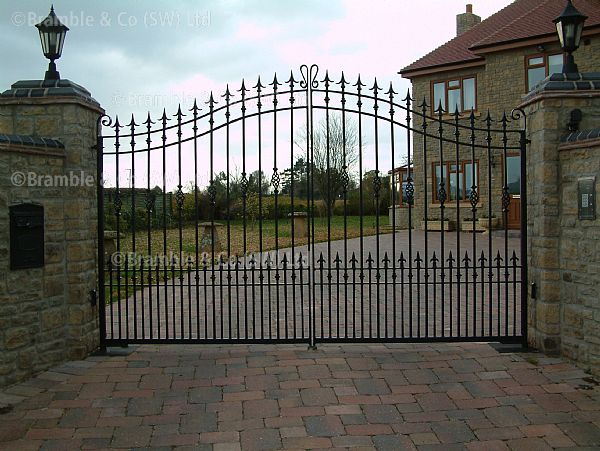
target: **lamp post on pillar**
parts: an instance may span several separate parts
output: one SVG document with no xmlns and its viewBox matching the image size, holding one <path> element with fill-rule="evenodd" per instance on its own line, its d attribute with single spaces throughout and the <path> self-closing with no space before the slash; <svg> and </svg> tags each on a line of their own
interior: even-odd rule
<svg viewBox="0 0 600 451">
<path fill-rule="evenodd" d="M 566 59 L 563 65 L 562 73 L 566 74 L 571 73 L 578 73 L 578 68 L 574 60 L 572 53 L 579 47 L 584 24 L 585 21 L 588 17 L 579 12 L 572 3 L 572 1 L 568 0 L 567 4 L 561 15 L 556 18 L 553 22 L 555 23 L 561 47 L 566 54 Z"/>
<path fill-rule="evenodd" d="M 56 15 L 52 5 L 49 15 L 43 21 L 36 25 L 38 29 L 44 56 L 50 60 L 48 70 L 45 75 L 45 80 L 60 80 L 60 75 L 56 68 L 55 60 L 60 58 L 62 51 L 66 34 L 69 28 L 62 24 Z"/>
</svg>

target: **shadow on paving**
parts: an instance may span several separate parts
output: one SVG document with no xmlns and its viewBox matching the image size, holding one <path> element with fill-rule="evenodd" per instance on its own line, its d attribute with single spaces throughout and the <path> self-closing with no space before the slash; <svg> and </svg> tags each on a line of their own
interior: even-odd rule
<svg viewBox="0 0 600 451">
<path fill-rule="evenodd" d="M 594 378 L 569 363 L 537 354 L 500 354 L 487 344 L 322 345 L 314 352 L 301 345 L 145 345 L 109 356 L 94 356 L 82 361 L 70 362 L 0 392 L 0 450 L 133 449 L 137 448 L 176 449 L 252 450 L 349 448 L 387 450 L 426 449 L 454 450 L 551 449 L 555 448 L 596 449 L 600 446 L 600 391 Z"/>
</svg>

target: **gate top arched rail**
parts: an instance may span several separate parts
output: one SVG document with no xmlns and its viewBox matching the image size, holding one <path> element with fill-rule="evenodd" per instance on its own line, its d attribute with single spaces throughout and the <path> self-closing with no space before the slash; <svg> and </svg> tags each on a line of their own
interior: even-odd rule
<svg viewBox="0 0 600 451">
<path fill-rule="evenodd" d="M 254 85 L 248 86 L 243 79 L 240 88 L 233 90 L 227 85 L 223 94 L 215 96 L 212 92 L 203 106 L 195 101 L 193 107 L 188 110 L 178 107 L 177 113 L 169 115 L 164 108 L 160 118 L 151 118 L 150 114 L 140 123 L 132 116 L 126 125 L 117 116 L 113 119 L 107 116 L 103 117 L 102 126 L 112 130 L 101 138 L 115 141 L 115 150 L 103 149 L 105 154 L 141 152 L 186 143 L 231 125 L 263 115 L 270 115 L 306 109 L 308 96 L 314 110 L 360 115 L 366 118 L 391 123 L 416 134 L 450 143 L 472 146 L 472 135 L 476 136 L 475 147 L 487 148 L 490 144 L 486 141 L 487 135 L 499 136 L 507 143 L 492 143 L 491 149 L 503 149 L 506 144 L 509 150 L 518 150 L 523 112 L 492 119 L 489 112 L 477 118 L 473 111 L 468 115 L 444 111 L 440 104 L 436 109 L 426 103 L 426 98 L 417 104 L 409 92 L 403 96 L 396 92 L 392 83 L 385 89 L 379 86 L 376 78 L 370 87 L 364 83 L 359 75 L 354 83 L 347 81 L 343 71 L 338 81 L 334 81 L 326 70 L 324 78 L 318 78 L 318 67 L 314 64 L 310 71 L 301 69 L 302 78 L 296 79 L 292 70 L 286 81 L 280 81 L 275 73 L 271 83 L 263 84 L 260 77 Z M 124 150 L 120 149 L 121 142 L 137 139 L 146 141 L 149 145 L 143 148 Z M 172 133 L 176 138 L 168 139 Z M 151 145 L 152 141 L 161 144 Z M 182 130 L 187 132 L 184 137 Z"/>
</svg>

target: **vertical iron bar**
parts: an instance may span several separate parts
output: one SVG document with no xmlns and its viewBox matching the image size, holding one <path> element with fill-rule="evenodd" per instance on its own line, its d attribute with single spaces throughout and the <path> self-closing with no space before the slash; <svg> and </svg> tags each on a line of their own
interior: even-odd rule
<svg viewBox="0 0 600 451">
<path fill-rule="evenodd" d="M 458 180 L 459 177 L 458 170 L 461 164 L 460 157 L 460 138 L 459 115 L 455 113 L 455 157 L 456 161 L 455 162 L 457 170 L 456 197 L 456 209 L 457 229 L 461 228 L 460 205 L 460 190 Z M 460 312 L 461 296 L 460 271 L 461 241 L 461 234 L 457 231 L 456 253 L 458 266 L 457 275 L 457 285 L 456 292 L 457 312 Z M 450 296 L 450 311 L 453 311 L 453 300 Z M 450 321 L 452 327 L 452 314 L 450 314 Z M 460 324 L 458 327 L 458 333 L 460 337 Z M 450 279 L 450 286 L 454 282 Z M 442 301 L 442 307 L 444 304 Z"/>
<path fill-rule="evenodd" d="M 359 157 L 359 242 L 359 256 L 360 270 L 359 274 L 360 284 L 360 304 L 361 338 L 365 338 L 364 321 L 364 245 L 363 240 L 364 236 L 363 223 L 364 212 L 363 173 L 363 159 L 362 120 L 362 87 L 366 85 L 362 83 L 359 75 L 356 84 L 354 84 L 357 88 L 358 125 Z"/>
<path fill-rule="evenodd" d="M 98 117 L 96 130 L 97 138 L 96 148 L 97 168 L 96 185 L 97 203 L 97 213 L 98 217 L 97 226 L 97 256 L 99 303 L 98 311 L 99 313 L 99 346 L 102 353 L 106 353 L 106 337 L 107 333 L 106 326 L 106 303 L 105 268 L 104 229 L 105 227 L 103 167 L 104 158 L 103 157 L 104 143 L 102 135 L 102 128 L 104 116 Z M 111 294 L 109 291 L 109 298 L 112 304 Z"/>
<path fill-rule="evenodd" d="M 279 176 L 277 164 L 277 107 L 278 103 L 277 96 L 278 82 L 276 74 L 272 83 L 273 89 L 273 144 L 274 148 L 273 153 L 274 157 L 272 183 L 274 189 L 275 227 L 275 285 L 276 307 L 276 334 L 278 341 L 280 338 L 280 295 L 279 291 L 280 286 L 279 282 L 280 278 L 279 267 L 279 210 L 278 206 L 279 184 Z M 286 331 L 287 329 L 287 292 L 284 292 L 285 296 L 285 309 Z M 271 290 L 269 287 L 269 306 L 271 306 Z M 269 338 L 272 338 L 271 331 L 269 331 Z"/>
<path fill-rule="evenodd" d="M 375 145 L 374 149 L 375 153 L 375 174 L 374 183 L 375 205 L 376 247 L 375 251 L 376 271 L 375 277 L 376 281 L 376 311 L 377 319 L 376 323 L 377 329 L 377 338 L 380 338 L 381 334 L 380 293 L 380 265 L 381 261 L 380 254 L 380 225 L 379 221 L 380 209 L 380 198 L 381 180 L 379 172 L 379 140 L 378 134 L 379 130 L 378 103 L 378 93 L 380 89 L 375 78 L 373 88 L 372 86 L 374 101 L 373 109 L 374 111 L 374 125 Z M 385 302 L 386 314 L 387 312 L 387 297 Z"/>
<path fill-rule="evenodd" d="M 492 215 L 492 192 L 493 188 L 492 179 L 492 144 L 491 125 L 492 121 L 489 110 L 485 119 L 486 127 L 487 159 L 487 169 L 488 191 L 487 199 L 488 207 L 488 292 L 488 302 L 489 306 L 488 319 L 488 331 L 490 336 L 492 335 L 493 321 L 492 317 L 493 307 L 493 260 Z"/>
<path fill-rule="evenodd" d="M 296 271 L 295 248 L 295 231 L 294 216 L 295 212 L 294 205 L 294 178 L 295 172 L 294 149 L 294 140 L 290 138 L 290 211 L 291 215 L 290 219 L 291 235 L 291 265 L 292 305 L 293 339 L 297 338 L 296 300 Z M 294 94 L 294 89 L 295 81 L 293 77 L 293 72 L 290 72 L 290 77 L 288 81 L 290 89 L 290 95 L 289 99 L 290 107 L 290 135 L 292 136 L 294 132 L 294 105 L 295 101 Z M 301 305 L 300 311 L 302 320 L 303 321 L 304 316 Z M 286 320 L 286 338 L 288 338 L 288 329 Z M 302 286 L 300 286 L 300 291 L 302 294 Z M 303 331 L 303 322 L 302 329 Z"/>
<path fill-rule="evenodd" d="M 135 200 L 135 143 L 135 128 L 136 124 L 134 119 L 134 115 L 132 113 L 131 120 L 129 125 L 131 138 L 130 142 L 131 162 L 130 182 L 131 196 L 131 226 L 130 224 L 132 235 L 132 253 L 134 256 L 134 261 L 132 274 L 133 290 L 133 300 L 135 323 L 137 323 L 137 308 L 136 265 L 135 263 L 137 259 L 136 252 L 136 222 L 137 210 Z M 129 340 L 129 296 L 126 294 L 126 336 Z M 144 320 L 144 302 L 142 298 L 141 311 L 143 322 Z M 142 338 L 144 338 L 144 331 L 142 325 Z M 128 277 L 126 276 L 127 283 L 129 283 Z"/>
<path fill-rule="evenodd" d="M 508 253 L 508 214 L 510 203 L 510 195 L 508 186 L 507 171 L 508 173 L 507 162 L 508 164 L 507 155 L 508 140 L 507 127 L 508 120 L 506 114 L 504 112 L 502 120 L 503 165 L 503 196 L 504 232 L 504 286 L 505 332 L 506 337 L 508 334 L 509 312 L 509 308 L 508 304 L 509 300 L 509 286 L 508 282 L 509 276 L 508 264 L 509 260 Z"/>
<path fill-rule="evenodd" d="M 240 89 L 241 95 L 242 130 L 242 178 L 241 182 L 242 198 L 242 210 L 243 232 L 243 278 L 244 284 L 243 288 L 244 296 L 244 307 L 245 319 L 244 323 L 245 327 L 245 338 L 248 339 L 248 302 L 247 281 L 248 279 L 247 270 L 247 199 L 248 181 L 246 171 L 246 110 L 245 101 L 247 89 L 246 89 L 244 80 L 242 80 L 242 84 Z"/>
<path fill-rule="evenodd" d="M 163 109 L 163 114 L 161 118 L 162 128 L 162 134 L 161 138 L 162 142 L 162 191 L 163 209 L 162 220 L 163 242 L 163 258 L 168 260 L 167 253 L 167 234 L 166 230 L 167 222 L 167 216 L 166 209 L 167 207 L 166 184 L 166 123 L 168 120 L 165 109 Z M 164 269 L 164 294 L 165 302 L 166 338 L 169 338 L 169 321 L 168 288 L 167 284 L 168 278 L 168 269 L 167 260 L 165 260 Z M 173 330 L 173 339 L 174 337 L 175 330 Z"/>
<path fill-rule="evenodd" d="M 262 196 L 262 181 L 263 177 L 262 166 L 262 119 L 261 114 L 262 108 L 261 95 L 263 86 L 259 77 L 256 85 L 254 86 L 257 90 L 257 108 L 258 112 L 257 116 L 258 134 L 258 185 L 259 197 L 258 195 L 259 211 L 258 217 L 259 223 L 259 277 L 260 313 L 260 335 L 261 339 L 264 339 L 264 323 L 265 319 L 264 312 L 264 291 L 263 282 L 264 278 L 263 271 L 263 220 L 262 215 L 263 211 Z M 269 329 L 271 326 L 271 321 L 270 302 L 269 305 Z"/>
<path fill-rule="evenodd" d="M 195 250 L 194 274 L 195 280 L 196 322 L 196 334 L 197 338 L 200 338 L 200 315 L 199 300 L 200 296 L 199 283 L 199 222 L 198 180 L 198 127 L 197 123 L 198 119 L 198 111 L 200 110 L 197 105 L 197 101 L 195 99 L 194 104 L 191 110 L 193 114 L 193 125 L 192 129 L 193 133 L 194 172 L 194 228 Z M 190 338 L 192 337 L 190 323 Z M 190 318 L 191 316 L 191 306 L 190 308 Z"/>
<path fill-rule="evenodd" d="M 153 123 L 148 112 L 147 120 L 143 123 L 146 125 L 146 140 L 147 162 L 146 170 L 147 174 L 146 212 L 147 214 L 147 255 L 151 260 L 152 256 L 152 217 L 154 213 L 155 205 L 154 196 L 151 190 L 151 133 L 151 126 Z M 152 280 L 152 266 L 150 262 L 148 266 L 149 310 L 150 333 L 149 331 L 150 340 L 154 338 L 153 323 L 153 300 L 152 289 L 153 285 Z M 160 317 L 159 294 L 157 289 L 157 335 L 160 340 Z M 137 318 L 134 324 L 134 328 L 137 328 Z M 158 289 L 159 278 L 155 281 Z M 137 335 L 137 332 L 133 335 Z"/>
<path fill-rule="evenodd" d="M 177 144 L 178 160 L 178 181 L 176 197 L 178 212 L 178 223 L 179 245 L 178 262 L 177 260 L 179 279 L 180 309 L 180 338 L 184 339 L 184 323 L 185 319 L 184 314 L 184 292 L 182 267 L 183 255 L 183 208 L 184 196 L 182 190 L 182 177 L 181 179 L 182 165 L 181 150 L 182 132 L 181 128 L 182 124 L 182 115 L 181 108 L 179 105 L 177 115 L 177 136 L 178 140 Z"/>
<path fill-rule="evenodd" d="M 423 164 L 423 186 L 424 198 L 423 202 L 424 220 L 424 251 L 426 259 L 428 258 L 429 243 L 428 236 L 428 173 L 427 150 L 427 130 L 428 126 L 427 119 L 427 105 L 425 97 L 421 105 L 423 138 L 422 152 Z M 411 231 L 409 227 L 409 259 L 408 257 L 409 267 L 409 336 L 414 339 L 413 328 L 413 288 L 412 284 L 413 274 L 413 251 Z M 435 181 L 435 169 L 432 177 Z M 433 190 L 431 196 L 433 198 Z M 421 315 L 419 310 L 418 315 Z M 432 185 L 435 187 L 435 183 Z"/>
<path fill-rule="evenodd" d="M 396 94 L 393 88 L 391 81 L 388 91 L 385 93 L 389 95 L 390 135 L 391 169 L 392 219 L 392 311 L 392 337 L 397 337 L 397 304 L 396 281 L 397 277 L 396 270 L 396 210 L 400 206 L 396 204 L 397 198 L 395 155 L 394 112 L 394 94 Z M 408 119 L 407 124 L 407 145 L 410 149 L 410 100 L 407 100 L 407 114 Z M 397 171 L 400 178 L 400 196 L 402 196 L 402 178 L 401 171 Z M 407 167 L 411 164 L 408 161 Z M 407 95 L 407 99 L 411 97 Z"/>
<path fill-rule="evenodd" d="M 116 168 L 115 206 L 116 224 L 117 240 L 116 251 L 121 261 L 121 244 L 120 242 L 121 236 L 121 226 L 120 221 L 122 202 L 120 191 L 119 174 L 120 171 L 119 166 L 119 151 L 120 147 L 119 136 L 119 129 L 121 128 L 117 115 L 115 125 L 115 146 Z M 117 266 L 117 306 L 118 310 L 117 314 L 118 322 L 118 338 L 122 339 L 122 332 L 121 328 L 122 324 L 121 311 L 121 262 Z M 112 282 L 111 284 L 111 291 L 112 289 Z"/>
<path fill-rule="evenodd" d="M 524 128 L 520 132 L 520 162 L 521 178 L 520 182 L 521 208 L 521 226 L 520 249 L 521 287 L 520 298 L 521 320 L 521 327 L 522 345 L 526 348 L 528 344 L 528 255 L 527 240 L 528 236 L 527 205 L 527 140 L 526 136 L 527 128 L 525 114 L 522 112 L 525 122 Z"/>
<path fill-rule="evenodd" d="M 473 335 L 477 335 L 477 326 L 476 322 L 477 314 L 477 280 L 478 276 L 477 269 L 477 258 L 476 235 L 475 228 L 476 222 L 477 206 L 479 199 L 479 188 L 475 179 L 476 174 L 475 169 L 475 143 L 476 139 L 475 132 L 475 115 L 472 109 L 470 116 L 470 126 L 471 132 L 470 136 L 471 148 L 471 179 L 472 183 L 470 197 L 472 217 L 472 237 L 473 279 Z M 464 176 L 466 183 L 466 173 Z"/>
<path fill-rule="evenodd" d="M 347 83 L 344 76 L 344 72 L 342 71 L 341 79 L 339 83 L 341 87 L 341 94 L 342 140 L 343 164 L 342 168 L 343 174 L 343 244 L 344 248 L 343 255 L 344 275 L 343 273 L 344 283 L 344 313 L 345 317 L 344 324 L 344 337 L 348 339 L 348 261 L 347 224 L 347 218 L 348 214 L 347 209 L 349 178 L 347 160 L 347 141 L 346 118 L 346 94 L 345 87 Z M 354 290 L 354 286 L 351 288 Z M 338 336 L 339 338 L 339 329 Z"/>
<path fill-rule="evenodd" d="M 211 269 L 211 273 L 210 277 L 211 281 L 212 316 L 212 324 L 213 338 L 217 339 L 216 311 L 217 307 L 215 282 L 216 278 L 215 273 L 215 267 L 216 261 L 215 257 L 216 245 L 215 223 L 216 207 L 216 190 L 214 176 L 214 106 L 215 102 L 212 91 L 211 91 L 208 103 L 209 107 L 209 167 L 210 173 L 209 192 L 211 207 L 211 218 L 210 222 L 211 228 L 211 257 L 210 261 Z M 219 321 L 222 327 L 223 316 L 222 301 L 221 296 L 220 301 Z"/>
</svg>

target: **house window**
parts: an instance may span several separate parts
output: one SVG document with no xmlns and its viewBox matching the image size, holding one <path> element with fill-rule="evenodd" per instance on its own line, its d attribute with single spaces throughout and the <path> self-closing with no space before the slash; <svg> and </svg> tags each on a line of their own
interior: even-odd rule
<svg viewBox="0 0 600 451">
<path fill-rule="evenodd" d="M 450 113 L 454 113 L 457 109 L 460 112 L 470 111 L 476 109 L 476 81 L 475 77 L 464 77 L 435 82 L 432 85 L 433 110 L 437 110 L 441 104 L 443 110 Z"/>
<path fill-rule="evenodd" d="M 434 201 L 439 202 L 438 192 L 441 184 L 445 187 L 446 193 L 446 201 L 465 201 L 469 199 L 473 186 L 478 187 L 478 161 L 473 162 L 469 160 L 458 163 L 452 162 L 441 164 L 433 164 L 433 168 L 435 176 L 434 180 L 433 193 Z"/>
<path fill-rule="evenodd" d="M 552 74 L 561 72 L 563 64 L 563 54 L 555 54 L 553 55 L 536 55 L 527 57 L 527 68 L 526 73 L 528 91 L 531 91 L 537 84 L 548 76 Z"/>
<path fill-rule="evenodd" d="M 408 173 L 404 170 L 395 173 L 395 177 L 393 179 L 395 184 L 395 188 L 396 204 L 403 206 L 409 205 L 406 189 L 408 184 Z"/>
</svg>

